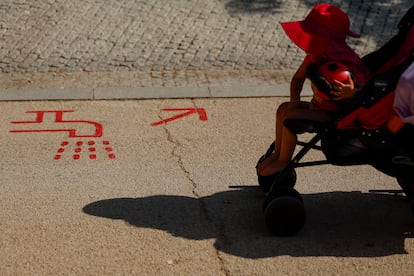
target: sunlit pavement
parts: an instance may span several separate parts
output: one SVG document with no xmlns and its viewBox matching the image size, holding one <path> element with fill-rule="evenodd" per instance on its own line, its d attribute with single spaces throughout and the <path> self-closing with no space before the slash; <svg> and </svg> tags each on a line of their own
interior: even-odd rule
<svg viewBox="0 0 414 276">
<path fill-rule="evenodd" d="M 413 259 L 414 245 L 412 237 L 413 223 L 409 202 L 401 195 L 372 190 L 395 190 L 399 188 L 395 180 L 367 166 L 340 167 L 329 165 L 297 169 L 298 178 L 296 189 L 302 194 L 307 212 L 307 224 L 296 236 L 288 238 L 273 237 L 266 229 L 262 213 L 263 193 L 258 189 L 254 165 L 274 138 L 274 108 L 287 98 L 247 98 L 97 101 L 65 101 L 1 102 L 2 118 L 0 122 L 2 147 L 0 191 L 0 226 L 1 236 L 0 271 L 2 275 L 46 275 L 50 274 L 105 275 L 123 274 L 150 275 L 351 275 L 358 274 L 411 275 L 414 267 Z M 313 152 L 306 157 L 315 160 L 321 157 L 321 153 Z"/>
</svg>

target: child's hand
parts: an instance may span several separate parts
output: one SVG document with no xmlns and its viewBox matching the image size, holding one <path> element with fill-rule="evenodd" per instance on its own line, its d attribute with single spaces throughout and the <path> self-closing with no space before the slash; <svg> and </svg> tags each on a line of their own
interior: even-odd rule
<svg viewBox="0 0 414 276">
<path fill-rule="evenodd" d="M 354 96 L 355 94 L 355 90 L 354 83 L 351 77 L 349 75 L 348 77 L 348 84 L 343 83 L 339 81 L 335 80 L 333 86 L 335 90 L 331 91 L 330 93 L 334 96 L 333 99 L 336 100 L 341 100 L 350 98 Z"/>
</svg>

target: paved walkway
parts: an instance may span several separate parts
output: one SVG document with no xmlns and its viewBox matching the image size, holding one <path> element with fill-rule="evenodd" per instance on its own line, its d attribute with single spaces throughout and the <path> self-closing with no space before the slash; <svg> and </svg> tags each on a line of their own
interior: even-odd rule
<svg viewBox="0 0 414 276">
<path fill-rule="evenodd" d="M 341 167 L 329 166 L 298 168 L 297 189 L 303 196 L 308 218 L 304 229 L 294 238 L 282 239 L 271 236 L 265 227 L 262 209 L 264 194 L 258 190 L 254 165 L 274 136 L 274 108 L 288 98 L 250 97 L 282 95 L 288 91 L 288 80 L 304 55 L 287 40 L 277 22 L 303 18 L 316 1 L 306 0 L 144 0 L 43 0 L 1 0 L 0 8 L 0 100 L 27 100 L 22 102 L 0 101 L 0 107 L 4 115 L 0 121 L 2 151 L 0 189 L 0 233 L 0 275 L 56 274 L 93 275 L 194 275 L 195 270 L 199 275 L 412 275 L 414 260 L 413 218 L 407 198 L 392 193 L 399 187 L 395 179 L 366 166 Z M 350 41 L 360 54 L 368 53 L 388 39 L 396 28 L 396 23 L 413 0 L 387 1 L 333 0 L 350 13 L 354 30 L 363 34 L 363 39 Z M 56 99 L 109 99 L 182 98 L 174 99 L 119 101 L 46 101 Z M 183 110 L 204 110 L 204 117 L 191 112 L 181 118 Z M 312 152 L 306 157 L 316 161 L 322 154 Z"/>
<path fill-rule="evenodd" d="M 2 148 L 0 188 L 0 275 L 227 275 L 385 275 L 412 276 L 414 269 L 414 223 L 409 200 L 400 194 L 393 194 L 399 187 L 395 178 L 389 177 L 368 166 L 322 166 L 298 168 L 296 190 L 302 194 L 308 218 L 304 227 L 294 238 L 280 238 L 270 235 L 266 227 L 262 208 L 265 196 L 258 188 L 254 166 L 274 137 L 273 122 L 275 107 L 287 98 L 199 99 L 179 99 L 116 101 L 47 101 L 1 102 L 0 141 Z M 195 113 L 163 124 L 159 122 L 183 113 L 179 108 L 203 108 L 206 118 Z M 311 150 L 305 160 L 320 160 L 320 152 Z M 163 108 L 178 108 L 169 112 Z M 41 122 L 33 124 L 37 117 Z"/>
<path fill-rule="evenodd" d="M 224 86 L 268 86 L 288 82 L 292 72 L 301 62 L 303 54 L 287 39 L 278 22 L 302 19 L 316 2 L 307 0 L 184 0 L 166 1 L 152 0 L 138 1 L 132 0 L 110 1 L 95 0 L 69 1 L 57 0 L 37 1 L 23 0 L 19 1 L 4 0 L 0 5 L 0 88 L 34 88 L 161 87 L 187 87 Z M 362 39 L 348 41 L 361 55 L 368 53 L 389 39 L 395 31 L 397 22 L 412 4 L 412 0 L 374 1 L 328 1 L 340 6 L 349 13 L 352 23 L 352 29 L 362 34 Z"/>
</svg>

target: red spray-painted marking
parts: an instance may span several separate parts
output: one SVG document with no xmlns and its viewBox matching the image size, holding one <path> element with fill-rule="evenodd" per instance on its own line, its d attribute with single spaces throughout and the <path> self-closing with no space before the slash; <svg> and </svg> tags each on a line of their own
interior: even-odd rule
<svg viewBox="0 0 414 276">
<path fill-rule="evenodd" d="M 100 156 L 97 148 L 101 149 L 101 152 L 104 151 L 103 155 L 110 159 L 115 159 L 116 155 L 114 154 L 113 149 L 110 145 L 110 142 L 106 140 L 101 142 L 103 143 L 99 148 L 99 144 L 96 141 L 90 140 L 86 142 L 82 141 L 77 141 L 72 144 L 67 141 L 62 142 L 57 150 L 57 152 L 54 157 L 55 160 L 61 160 L 66 152 L 74 160 L 79 160 L 85 157 L 91 160 L 97 160 Z"/>
<path fill-rule="evenodd" d="M 206 112 L 204 108 L 165 108 L 161 110 L 164 111 L 186 111 L 166 119 L 156 122 L 152 123 L 151 126 L 158 126 L 162 124 L 164 124 L 190 115 L 198 113 L 199 117 L 199 120 L 203 121 L 207 121 L 208 120 Z"/>
<path fill-rule="evenodd" d="M 74 112 L 74 110 L 39 110 L 35 111 L 27 111 L 28 114 L 35 114 L 35 118 L 32 120 L 12 121 L 11 124 L 20 125 L 32 125 L 30 129 L 26 129 L 10 130 L 11 133 L 47 133 L 67 132 L 70 139 L 71 138 L 99 138 L 103 136 L 103 127 L 100 123 L 88 120 L 68 120 L 63 118 L 64 113 Z M 55 160 L 61 160 L 64 154 L 67 153 L 74 160 L 80 160 L 84 154 L 91 160 L 95 160 L 98 158 L 97 149 L 97 142 L 93 140 L 85 141 L 79 140 L 73 143 L 72 148 L 70 141 L 62 141 L 54 157 Z M 44 119 L 46 113 L 54 114 L 54 121 L 51 123 L 59 123 L 59 127 L 54 128 L 50 126 L 50 122 L 47 129 L 40 127 L 37 129 L 33 129 L 33 125 L 37 125 L 42 126 Z M 113 148 L 109 146 L 111 144 L 107 139 L 102 142 L 103 147 L 99 149 L 104 150 L 106 156 L 111 159 L 117 158 L 113 152 Z M 85 125 L 94 127 L 94 132 L 87 135 L 79 135 L 79 127 Z M 62 125 L 69 127 L 62 128 Z"/>
<path fill-rule="evenodd" d="M 10 130 L 11 133 L 26 133 L 31 132 L 35 133 L 48 132 L 69 132 L 69 137 L 74 138 L 81 138 L 102 137 L 103 133 L 103 128 L 102 124 L 93 121 L 85 120 L 67 120 L 63 119 L 63 113 L 74 112 L 73 110 L 40 110 L 38 111 L 28 111 L 25 113 L 32 113 L 36 114 L 36 118 L 31 121 L 12 121 L 11 124 L 42 124 L 44 120 L 45 113 L 55 113 L 55 123 L 61 123 L 71 125 L 76 124 L 74 125 L 86 124 L 94 126 L 95 132 L 91 134 L 87 135 L 78 135 L 77 132 L 78 132 L 76 128 L 70 127 L 62 129 L 61 128 L 53 129 L 28 129 L 14 130 Z"/>
</svg>

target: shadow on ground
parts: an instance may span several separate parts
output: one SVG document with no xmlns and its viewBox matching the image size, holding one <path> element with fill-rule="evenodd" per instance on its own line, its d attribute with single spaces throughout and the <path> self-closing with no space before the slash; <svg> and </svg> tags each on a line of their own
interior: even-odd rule
<svg viewBox="0 0 414 276">
<path fill-rule="evenodd" d="M 399 21 L 413 4 L 412 0 L 403 0 L 392 3 L 385 3 L 382 1 L 363 1 L 345 0 L 338 4 L 337 1 L 327 0 L 323 3 L 330 3 L 339 7 L 349 14 L 351 25 L 351 29 L 360 34 L 362 39 L 369 39 L 375 42 L 378 47 L 386 43 L 391 37 L 397 33 L 397 25 Z M 264 16 L 275 14 L 291 15 L 292 20 L 303 20 L 302 16 L 306 16 L 313 6 L 321 1 L 307 0 L 290 1 L 280 0 L 220 0 L 224 5 L 228 13 L 232 16 L 237 16 L 245 14 L 261 14 Z M 360 40 L 351 40 L 351 46 L 356 47 L 360 44 Z M 305 15 L 302 14 L 303 10 L 306 10 Z"/>
<path fill-rule="evenodd" d="M 243 13 L 279 13 L 283 12 L 283 0 L 224 0 L 225 5 L 226 9 L 230 15 L 235 15 Z"/>
<path fill-rule="evenodd" d="M 220 0 L 225 6 L 229 14 L 234 15 L 245 13 L 290 13 L 295 12 L 290 9 L 299 5 L 310 10 L 312 7 L 321 2 L 316 0 L 300 0 L 296 1 L 274 0 Z M 411 0 L 404 0 L 388 4 L 378 1 L 362 1 L 348 0 L 342 1 L 340 5 L 335 1 L 331 0 L 327 0 L 322 3 L 329 3 L 337 6 L 347 11 L 350 17 L 354 16 L 353 12 L 363 12 L 367 14 L 371 11 L 375 11 L 372 15 L 373 19 L 382 20 L 386 20 L 386 18 L 379 18 L 377 12 L 382 13 L 392 14 L 400 10 L 401 10 L 403 15 L 413 4 Z M 348 7 L 355 7 L 350 11 L 348 11 Z"/>
<path fill-rule="evenodd" d="M 308 216 L 306 225 L 296 237 L 284 238 L 271 236 L 266 229 L 261 208 L 264 196 L 257 188 L 241 188 L 218 193 L 198 199 L 183 196 L 159 195 L 140 198 L 118 198 L 101 200 L 89 204 L 82 209 L 86 214 L 116 220 L 123 220 L 136 227 L 156 229 L 166 231 L 176 236 L 192 240 L 216 239 L 214 246 L 219 250 L 233 255 L 254 259 L 284 255 L 297 256 L 331 256 L 354 257 L 373 257 L 407 253 L 404 248 L 404 239 L 412 236 L 414 225 L 408 202 L 403 196 L 387 194 L 352 192 L 332 192 L 302 195 Z"/>
</svg>

